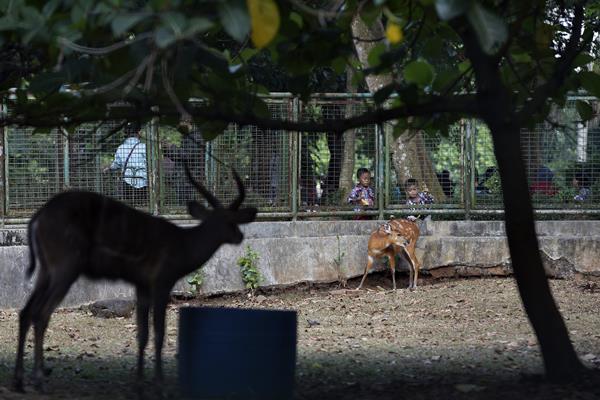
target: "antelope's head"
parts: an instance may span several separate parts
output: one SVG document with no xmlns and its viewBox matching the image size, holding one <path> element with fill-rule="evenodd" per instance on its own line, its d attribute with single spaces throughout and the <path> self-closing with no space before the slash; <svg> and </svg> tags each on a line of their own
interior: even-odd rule
<svg viewBox="0 0 600 400">
<path fill-rule="evenodd" d="M 238 226 L 255 221 L 257 209 L 253 207 L 239 208 L 245 197 L 245 190 L 242 182 L 236 171 L 232 169 L 233 176 L 236 182 L 238 189 L 238 196 L 228 207 L 224 207 L 216 197 L 201 184 L 193 178 L 186 163 L 184 166 L 187 177 L 192 184 L 213 208 L 209 210 L 197 201 L 192 201 L 188 202 L 188 211 L 190 215 L 199 220 L 203 221 L 203 226 L 207 227 L 210 234 L 220 238 L 223 243 L 238 244 L 243 240 L 243 235 Z"/>
</svg>

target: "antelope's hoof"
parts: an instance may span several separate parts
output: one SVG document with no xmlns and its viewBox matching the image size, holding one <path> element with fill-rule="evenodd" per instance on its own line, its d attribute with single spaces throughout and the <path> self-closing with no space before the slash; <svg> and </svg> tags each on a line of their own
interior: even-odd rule
<svg viewBox="0 0 600 400">
<path fill-rule="evenodd" d="M 25 393 L 25 392 L 22 379 L 14 379 L 11 386 L 13 391 L 16 392 L 21 393 Z"/>
</svg>

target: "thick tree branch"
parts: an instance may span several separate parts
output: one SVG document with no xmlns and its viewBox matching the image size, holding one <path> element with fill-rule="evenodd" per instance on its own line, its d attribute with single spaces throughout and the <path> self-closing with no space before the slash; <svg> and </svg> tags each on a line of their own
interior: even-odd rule
<svg viewBox="0 0 600 400">
<path fill-rule="evenodd" d="M 220 121 L 242 125 L 253 125 L 263 129 L 300 131 L 305 132 L 342 132 L 351 129 L 393 120 L 417 116 L 429 116 L 433 114 L 450 113 L 458 113 L 473 116 L 477 116 L 480 112 L 474 95 L 457 95 L 448 97 L 433 97 L 431 101 L 423 103 L 411 104 L 400 107 L 388 109 L 376 109 L 351 118 L 341 118 L 318 122 L 295 121 L 260 118 L 252 114 L 236 114 L 217 110 L 213 107 L 189 107 L 189 112 L 194 120 L 213 121 Z M 17 112 L 0 121 L 0 126 L 4 126 L 16 124 L 21 126 L 42 127 L 53 127 L 65 124 L 64 117 L 58 116 L 56 112 L 49 112 L 45 114 L 35 113 L 30 114 Z M 131 107 L 122 109 L 108 118 L 121 119 L 133 118 L 140 119 L 148 119 L 152 117 L 181 117 L 181 108 L 171 105 L 159 105 L 160 112 L 154 112 L 149 108 L 145 109 Z M 88 111 L 81 117 L 75 115 L 69 116 L 68 123 L 72 125 L 101 120 L 106 118 L 106 110 L 98 110 L 96 116 Z"/>
</svg>

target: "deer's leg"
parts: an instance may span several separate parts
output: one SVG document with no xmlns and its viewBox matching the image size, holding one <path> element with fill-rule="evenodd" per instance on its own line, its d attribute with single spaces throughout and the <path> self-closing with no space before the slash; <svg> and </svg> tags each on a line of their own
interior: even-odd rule
<svg viewBox="0 0 600 400">
<path fill-rule="evenodd" d="M 144 352 L 148 342 L 148 326 L 150 302 L 151 301 L 149 293 L 147 291 L 137 288 L 137 305 L 136 309 L 137 325 L 138 352 L 137 369 L 138 390 L 143 387 L 144 369 Z"/>
<path fill-rule="evenodd" d="M 371 268 L 374 261 L 374 259 L 369 253 L 368 258 L 367 265 L 366 265 L 364 273 L 361 281 L 359 285 L 356 289 L 357 290 L 361 289 L 362 286 L 366 278 L 368 273 Z"/>
<path fill-rule="evenodd" d="M 166 315 L 166 311 L 169 295 L 169 291 L 164 294 L 159 294 L 155 296 L 153 312 L 153 316 L 155 339 L 155 384 L 162 385 L 163 378 L 162 359 L 162 350 L 164 342 L 165 321 Z"/>
<path fill-rule="evenodd" d="M 393 249 L 389 249 L 385 252 L 388 258 L 391 272 L 393 285 L 393 290 L 396 290 L 395 271 L 395 252 Z"/>
<path fill-rule="evenodd" d="M 409 262 L 410 268 L 409 289 L 413 290 L 416 289 L 417 285 L 418 273 L 419 267 L 417 258 L 416 258 L 414 246 L 407 246 L 404 253 Z"/>
<path fill-rule="evenodd" d="M 32 323 L 32 311 L 39 306 L 43 293 L 48 288 L 49 281 L 44 275 L 40 275 L 35 288 L 26 304 L 20 312 L 19 317 L 19 327 L 18 344 L 13 381 L 13 387 L 15 391 L 23 392 L 24 358 L 24 347 L 27 333 Z"/>
</svg>

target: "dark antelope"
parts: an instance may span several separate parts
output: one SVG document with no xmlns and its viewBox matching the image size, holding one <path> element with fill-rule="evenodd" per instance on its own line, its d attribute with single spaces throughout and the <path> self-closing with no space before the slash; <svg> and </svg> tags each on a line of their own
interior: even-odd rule
<svg viewBox="0 0 600 400">
<path fill-rule="evenodd" d="M 144 351 L 148 341 L 149 312 L 152 307 L 155 338 L 155 382 L 162 382 L 162 353 L 166 309 L 172 287 L 179 279 L 200 267 L 225 243 L 238 244 L 244 239 L 238 225 L 254 221 L 257 212 L 255 208 L 240 208 L 245 196 L 244 187 L 238 175 L 232 171 L 240 194 L 226 209 L 206 188 L 193 179 L 186 165 L 185 169 L 188 178 L 214 209 L 210 210 L 195 201 L 188 202 L 189 214 L 203 223 L 192 227 L 184 228 L 96 193 L 76 191 L 62 192 L 51 199 L 30 219 L 28 231 L 31 262 L 27 274 L 31 275 L 39 263 L 39 270 L 34 290 L 20 314 L 18 344 L 14 380 L 15 389 L 23 391 L 23 368 L 24 344 L 29 327 L 34 324 L 34 385 L 41 391 L 44 373 L 43 362 L 43 339 L 51 314 L 80 275 L 93 279 L 120 279 L 135 285 L 137 301 L 138 352 L 137 369 L 138 382 L 143 381 Z"/>
</svg>

